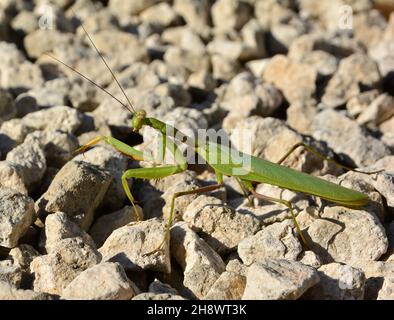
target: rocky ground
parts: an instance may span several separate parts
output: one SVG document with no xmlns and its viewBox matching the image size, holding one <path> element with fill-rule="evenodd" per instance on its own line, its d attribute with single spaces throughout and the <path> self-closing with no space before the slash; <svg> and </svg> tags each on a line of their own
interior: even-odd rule
<svg viewBox="0 0 394 320">
<path fill-rule="evenodd" d="M 394 299 L 394 14 L 390 15 L 392 1 L 350 0 L 178 0 L 168 1 L 146 0 L 120 1 L 58 0 L 46 1 L 0 0 L 0 224 L 0 299 Z M 81 155 L 72 154 L 74 150 L 97 135 L 111 135 L 143 150 L 155 142 L 151 128 L 143 129 L 140 135 L 130 133 L 130 113 L 103 92 L 43 53 L 48 52 L 75 68 L 124 100 L 106 68 L 90 45 L 80 25 L 82 20 L 136 107 L 147 111 L 148 115 L 174 124 L 182 130 L 225 129 L 230 136 L 240 128 L 252 132 L 252 154 L 275 162 L 295 143 L 304 142 L 345 164 L 369 170 L 384 169 L 383 173 L 372 175 L 347 172 L 302 150 L 298 151 L 286 161 L 286 165 L 368 194 L 371 200 L 367 207 L 349 209 L 317 198 L 258 184 L 257 192 L 293 201 L 298 221 L 310 248 L 303 245 L 285 206 L 259 201 L 251 208 L 233 178 L 226 178 L 224 187 L 208 194 L 183 196 L 176 201 L 176 222 L 162 252 L 146 256 L 162 239 L 172 193 L 214 183 L 214 175 L 203 166 L 161 180 L 129 181 L 144 221 L 139 222 L 123 191 L 120 179 L 123 170 L 148 165 L 127 158 L 102 143 Z M 242 149 L 233 136 L 234 145 Z"/>
</svg>

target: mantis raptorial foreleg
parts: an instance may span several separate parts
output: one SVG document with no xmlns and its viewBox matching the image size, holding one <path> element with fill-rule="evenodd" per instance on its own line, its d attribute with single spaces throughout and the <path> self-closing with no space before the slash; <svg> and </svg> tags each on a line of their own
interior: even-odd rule
<svg viewBox="0 0 394 320">
<path fill-rule="evenodd" d="M 307 151 L 312 153 L 319 158 L 324 161 L 325 160 L 338 166 L 346 170 L 362 173 L 367 174 L 372 174 L 382 172 L 383 170 L 374 171 L 370 172 L 367 172 L 356 169 L 343 165 L 336 161 L 332 159 L 326 157 L 317 151 L 317 150 L 310 146 L 302 142 L 299 142 L 292 146 L 281 159 L 277 161 L 277 164 L 280 164 L 284 162 L 294 151 L 300 147 L 304 147 Z"/>
<path fill-rule="evenodd" d="M 109 145 L 110 145 L 123 154 L 132 158 L 136 160 L 142 160 L 153 161 L 153 158 L 147 154 L 132 147 L 115 138 L 107 136 L 97 136 L 97 137 L 91 140 L 76 150 L 75 149 L 75 153 L 84 152 L 90 147 L 97 144 L 102 141 L 103 142 Z"/>
<path fill-rule="evenodd" d="M 293 208 L 290 202 L 286 200 L 275 198 L 263 195 L 256 192 L 256 191 L 252 189 L 250 190 L 253 196 L 260 199 L 272 202 L 280 203 L 288 207 L 290 212 L 292 216 L 292 219 L 299 234 L 303 243 L 308 247 L 308 245 L 304 237 L 298 224 L 296 220 L 296 217 L 294 213 Z"/>
<path fill-rule="evenodd" d="M 187 169 L 179 165 L 174 165 L 172 166 L 166 166 L 150 168 L 140 168 L 130 169 L 124 172 L 122 176 L 122 184 L 126 194 L 128 198 L 134 207 L 135 209 L 135 203 L 134 205 L 135 200 L 132 194 L 126 179 L 136 178 L 145 179 L 157 179 L 164 178 L 171 175 L 185 171 Z M 138 217 L 138 221 L 141 219 Z"/>
</svg>

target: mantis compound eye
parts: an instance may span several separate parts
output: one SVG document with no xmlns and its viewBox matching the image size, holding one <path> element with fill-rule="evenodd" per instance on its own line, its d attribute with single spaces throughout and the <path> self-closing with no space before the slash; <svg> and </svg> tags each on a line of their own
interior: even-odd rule
<svg viewBox="0 0 394 320">
<path fill-rule="evenodd" d="M 146 111 L 144 110 L 137 110 L 139 111 L 135 112 L 132 118 L 132 130 L 135 132 L 139 132 L 139 131 L 142 127 L 144 123 L 144 121 L 146 117 Z"/>
</svg>

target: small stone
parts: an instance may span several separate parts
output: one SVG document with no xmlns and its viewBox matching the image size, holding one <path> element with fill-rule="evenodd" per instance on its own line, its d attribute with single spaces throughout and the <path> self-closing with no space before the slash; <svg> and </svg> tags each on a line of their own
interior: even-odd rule
<svg viewBox="0 0 394 320">
<path fill-rule="evenodd" d="M 359 116 L 359 115 L 367 109 L 370 105 L 379 95 L 379 91 L 375 89 L 374 90 L 370 90 L 363 92 L 356 96 L 349 99 L 346 105 L 346 108 L 350 116 L 355 117 Z"/>
<path fill-rule="evenodd" d="M 394 300 L 394 277 L 386 277 L 388 278 L 384 278 L 384 281 L 381 289 L 378 294 L 377 300 Z"/>
<path fill-rule="evenodd" d="M 280 223 L 275 223 L 264 228 L 255 234 L 255 235 L 244 238 L 238 245 L 238 253 L 244 264 L 249 266 L 255 262 L 263 262 L 266 258 L 296 260 L 298 256 L 302 251 L 302 247 L 293 230 L 293 222 L 289 220 L 286 220 Z"/>
<path fill-rule="evenodd" d="M 12 261 L 8 260 L 2 260 L 4 261 L 0 261 L 0 282 L 4 281 L 16 287 L 20 287 L 22 280 L 23 275 L 19 266 L 13 265 Z"/>
<path fill-rule="evenodd" d="M 308 251 L 301 252 L 301 253 L 298 257 L 298 261 L 306 265 L 310 266 L 314 268 L 319 268 L 322 264 L 321 260 L 317 254 L 310 250 L 306 250 Z"/>
<path fill-rule="evenodd" d="M 185 298 L 179 295 L 177 295 L 166 293 L 159 294 L 148 292 L 144 293 L 142 293 L 135 296 L 132 300 L 185 300 Z"/>
<path fill-rule="evenodd" d="M 193 52 L 200 54 L 204 54 L 206 51 L 205 45 L 198 33 L 192 29 L 188 26 L 180 26 L 176 27 L 168 28 L 163 31 L 161 38 L 163 42 L 172 44 L 180 47 L 185 50 Z"/>
<path fill-rule="evenodd" d="M 247 300 L 293 300 L 297 299 L 305 293 L 309 289 L 319 282 L 319 276 L 317 271 L 313 267 L 306 266 L 299 262 L 280 259 L 281 260 L 267 259 L 266 261 L 252 264 L 249 268 L 246 286 L 242 299 Z"/>
<path fill-rule="evenodd" d="M 361 92 L 363 87 L 374 88 L 378 85 L 381 80 L 381 78 L 378 67 L 374 61 L 367 56 L 359 53 L 360 54 L 354 54 L 341 60 L 338 69 L 327 85 L 322 101 L 327 107 L 334 108 L 344 104 L 352 97 L 356 96 Z"/>
<path fill-rule="evenodd" d="M 73 133 L 81 126 L 82 122 L 82 114 L 76 110 L 72 108 L 65 106 L 56 106 L 50 108 L 30 113 L 25 116 L 22 120 L 25 125 L 36 130 L 61 130 L 66 132 Z"/>
<path fill-rule="evenodd" d="M 242 38 L 244 43 L 250 48 L 253 53 L 250 58 L 257 59 L 265 58 L 267 55 L 265 41 L 265 33 L 262 27 L 256 19 L 250 19 L 244 26 L 241 31 Z"/>
<path fill-rule="evenodd" d="M 92 226 L 89 231 L 89 233 L 94 240 L 97 246 L 99 247 L 103 245 L 106 239 L 110 236 L 112 232 L 132 222 L 137 221 L 137 216 L 132 206 L 125 206 L 125 207 L 115 212 L 101 216 L 97 218 Z M 138 214 L 141 218 L 143 215 L 142 210 L 138 205 L 136 209 L 140 212 Z"/>
<path fill-rule="evenodd" d="M 210 15 L 210 8 L 211 4 L 210 0 L 174 0 L 174 10 L 183 17 L 187 24 L 190 27 L 197 32 L 205 34 L 207 33 L 207 27 L 211 18 Z"/>
<path fill-rule="evenodd" d="M 367 48 L 372 47 L 381 41 L 384 35 L 384 31 L 386 27 L 387 23 L 384 17 L 379 11 L 375 10 L 367 10 L 369 11 L 359 13 L 354 15 L 352 23 L 353 24 L 352 28 L 354 31 L 354 35 L 355 39 L 361 43 Z"/>
<path fill-rule="evenodd" d="M 115 14 L 120 15 L 118 16 L 131 15 L 137 15 L 143 11 L 143 10 L 148 8 L 155 4 L 156 3 L 160 1 L 156 0 L 135 0 L 127 3 L 123 1 L 117 0 L 110 0 L 108 5 L 110 10 Z"/>
<path fill-rule="evenodd" d="M 36 202 L 36 206 L 39 216 L 60 211 L 66 213 L 86 231 L 92 223 L 95 210 L 101 202 L 110 183 L 111 177 L 108 172 L 95 166 L 82 162 L 70 161 L 57 173 L 48 189 Z"/>
<path fill-rule="evenodd" d="M 18 143 L 6 134 L 0 132 L 0 157 L 3 158 L 5 157 L 8 152 L 14 148 L 17 144 Z"/>
<path fill-rule="evenodd" d="M 189 228 L 185 222 L 179 222 L 172 227 L 171 232 L 171 253 L 181 267 L 184 271 L 184 277 L 183 284 L 186 288 L 185 294 L 191 295 L 192 297 L 203 298 L 225 269 L 224 263 L 218 254 L 201 239 Z"/>
<path fill-rule="evenodd" d="M 10 250 L 9 254 L 9 258 L 12 259 L 13 263 L 18 266 L 23 270 L 26 271 L 30 271 L 30 264 L 34 259 L 40 255 L 31 245 L 25 244 L 21 244 L 16 247 Z"/>
<path fill-rule="evenodd" d="M 95 33 L 94 38 L 95 45 L 100 48 L 100 52 L 106 56 L 111 56 L 115 52 L 119 52 L 114 59 L 112 63 L 116 67 L 122 68 L 125 65 L 130 65 L 138 61 L 147 62 L 148 60 L 148 55 L 147 50 L 144 44 L 140 42 L 136 36 L 130 33 L 117 30 L 102 30 Z M 88 69 L 86 64 L 84 69 L 81 64 L 82 69 L 78 68 L 83 74 L 87 74 Z M 96 64 L 96 69 L 99 62 L 99 60 Z M 80 63 L 84 63 L 82 59 Z"/>
<path fill-rule="evenodd" d="M 68 94 L 68 98 L 74 108 L 75 108 L 82 112 L 90 112 L 96 109 L 101 101 L 98 97 L 99 89 L 92 84 L 86 81 L 81 80 L 77 80 L 71 84 L 70 92 L 69 90 Z"/>
<path fill-rule="evenodd" d="M 61 240 L 69 238 L 79 237 L 87 244 L 94 249 L 96 247 L 94 242 L 90 236 L 68 217 L 68 215 L 63 212 L 57 212 L 49 215 L 48 216 L 45 221 L 45 232 L 41 240 L 41 246 L 44 247 L 47 253 L 51 253 Z"/>
<path fill-rule="evenodd" d="M 246 283 L 246 277 L 232 272 L 224 271 L 216 281 L 208 292 L 204 299 L 209 300 L 241 300 L 243 294 L 245 289 Z"/>
<path fill-rule="evenodd" d="M 204 70 L 203 70 L 191 74 L 189 78 L 188 79 L 188 85 L 192 88 L 201 90 L 206 91 L 213 91 L 216 86 L 216 82 L 213 78 L 211 73 Z"/>
<path fill-rule="evenodd" d="M 238 0 L 220 0 L 215 2 L 211 9 L 211 13 L 214 26 L 221 31 L 234 30 L 240 30 L 245 23 L 249 20 L 251 13 L 251 8 L 245 2 Z"/>
<path fill-rule="evenodd" d="M 259 115 L 265 117 L 274 114 L 280 107 L 283 101 L 283 97 L 279 90 L 271 84 L 267 83 L 262 83 L 251 74 L 247 72 L 243 72 L 233 78 L 226 89 L 221 106 L 230 111 L 229 116 L 234 116 L 235 118 L 252 116 L 253 115 Z"/>
<path fill-rule="evenodd" d="M 79 274 L 62 292 L 62 298 L 69 300 L 129 300 L 135 296 L 135 294 L 131 282 L 127 277 L 125 272 L 120 264 L 109 262 L 103 262 L 88 269 Z"/>
<path fill-rule="evenodd" d="M 216 54 L 211 56 L 212 72 L 214 79 L 218 80 L 229 81 L 237 75 L 241 69 L 239 62 Z"/>
<path fill-rule="evenodd" d="M 374 100 L 372 102 L 365 110 L 361 112 L 357 119 L 357 122 L 362 125 L 372 125 L 377 126 L 394 116 L 394 98 L 387 94 L 381 94 Z"/>
<path fill-rule="evenodd" d="M 23 169 L 18 165 L 11 162 L 5 161 L 0 161 L 0 187 L 4 187 L 13 189 L 23 194 L 28 195 L 28 191 L 26 187 L 24 182 Z"/>
<path fill-rule="evenodd" d="M 36 15 L 34 13 L 27 11 L 20 11 L 14 18 L 11 23 L 12 29 L 16 31 L 19 35 L 20 34 L 24 35 L 29 34 L 37 29 L 38 29 L 38 23 Z"/>
<path fill-rule="evenodd" d="M 39 109 L 49 108 L 55 106 L 64 106 L 68 102 L 67 95 L 71 89 L 71 85 L 69 81 L 65 78 L 59 78 L 52 80 L 48 81 L 41 87 L 33 89 L 28 91 L 25 95 L 29 95 L 30 97 L 34 98 L 36 104 Z"/>
<path fill-rule="evenodd" d="M 2 123 L 0 131 L 4 134 L 5 134 L 13 140 L 17 142 L 18 144 L 22 144 L 24 142 L 25 138 L 29 133 L 33 131 L 33 129 L 29 128 L 23 123 L 21 119 L 14 118 L 14 119 L 9 120 Z"/>
<path fill-rule="evenodd" d="M 268 42 L 267 46 L 269 51 L 272 55 L 278 54 L 282 54 L 286 53 L 294 41 L 307 31 L 307 27 L 301 19 L 297 18 L 294 18 L 289 21 L 285 23 L 281 22 L 273 25 L 271 27 L 270 37 L 268 37 Z"/>
<path fill-rule="evenodd" d="M 376 300 L 383 286 L 385 281 L 390 279 L 394 277 L 394 261 L 388 261 L 385 262 L 381 261 L 364 261 L 360 260 L 356 266 L 355 266 L 363 271 L 366 279 L 365 284 L 365 289 L 364 300 Z"/>
<path fill-rule="evenodd" d="M 3 89 L 0 89 L 0 123 L 4 121 L 8 120 L 16 116 L 16 110 L 14 101 L 12 95 L 7 91 Z"/>
<path fill-rule="evenodd" d="M 264 71 L 263 78 L 266 81 L 271 82 L 283 92 L 287 100 L 291 103 L 308 100 L 315 94 L 316 88 L 316 84 L 315 84 L 317 75 L 316 71 L 310 66 L 305 64 L 293 62 L 285 56 L 281 55 L 277 55 L 269 61 Z"/>
<path fill-rule="evenodd" d="M 34 203 L 31 198 L 12 189 L 1 187 L 0 190 L 0 229 L 0 245 L 4 247 L 11 248 L 16 247 L 20 238 L 26 233 L 29 227 L 33 222 L 35 216 Z"/>
<path fill-rule="evenodd" d="M 360 269 L 354 268 L 348 265 L 343 265 L 339 263 L 332 263 L 321 266 L 318 271 L 320 282 L 308 291 L 303 297 L 306 299 L 329 300 L 363 300 L 364 298 L 365 275 Z"/>
<path fill-rule="evenodd" d="M 32 88 L 42 86 L 44 81 L 41 70 L 38 65 L 32 63 L 26 60 L 16 47 L 14 44 L 3 42 L 0 48 L 0 65 L 7 66 L 2 68 L 0 83 L 0 87 L 11 91 L 17 95 Z"/>
<path fill-rule="evenodd" d="M 160 96 L 167 97 L 171 97 L 174 101 L 175 105 L 179 107 L 189 107 L 191 103 L 192 99 L 188 91 L 181 85 L 177 85 L 169 83 L 164 83 L 155 87 L 155 88 L 154 92 Z"/>
<path fill-rule="evenodd" d="M 164 61 L 170 65 L 184 68 L 191 72 L 196 72 L 202 70 L 208 70 L 210 66 L 209 56 L 203 55 L 182 49 L 182 48 L 171 46 L 166 52 L 164 56 Z"/>
<path fill-rule="evenodd" d="M 394 147 L 394 133 L 392 129 L 391 129 L 394 125 L 394 117 L 393 117 L 388 120 L 384 122 L 379 126 L 379 130 L 383 133 L 383 137 L 382 135 L 381 139 L 389 148 L 393 149 Z"/>
<path fill-rule="evenodd" d="M 43 131 L 36 131 L 26 136 L 25 143 L 28 144 L 33 144 L 37 140 L 40 144 L 45 154 L 46 161 L 51 164 L 52 167 L 61 167 L 73 158 L 73 153 L 79 146 L 77 138 L 71 133 L 69 133 L 59 130 L 47 130 Z"/>
<path fill-rule="evenodd" d="M 312 131 L 312 126 L 313 120 L 317 113 L 318 113 L 317 104 L 313 99 L 307 101 L 294 103 L 289 106 L 286 111 L 288 125 L 300 133 L 306 135 L 311 135 Z"/>
<path fill-rule="evenodd" d="M 169 4 L 165 2 L 155 5 L 150 7 L 143 11 L 140 15 L 141 20 L 144 22 L 151 23 L 155 25 L 160 25 L 161 28 L 166 28 L 175 23 L 177 19 L 177 15 Z"/>
<path fill-rule="evenodd" d="M 267 66 L 271 59 L 272 58 L 266 58 L 264 59 L 260 59 L 252 60 L 246 63 L 247 68 L 253 73 L 253 75 L 259 78 L 262 78 L 263 75 Z"/>
<path fill-rule="evenodd" d="M 183 220 L 188 223 L 190 227 L 204 234 L 203 239 L 214 249 L 220 253 L 227 252 L 235 249 L 240 242 L 245 238 L 252 235 L 258 231 L 260 227 L 259 220 L 252 215 L 244 214 L 236 211 L 230 207 L 224 205 L 219 199 L 208 196 L 199 196 L 186 207 L 183 216 Z"/>
<path fill-rule="evenodd" d="M 108 237 L 103 245 L 99 250 L 103 256 L 103 261 L 118 262 L 124 267 L 126 271 L 134 271 L 149 270 L 168 273 L 170 272 L 169 242 L 168 237 L 163 246 L 163 250 L 151 255 L 143 255 L 156 249 L 164 238 L 165 226 L 157 218 L 139 222 L 135 222 L 126 226 L 117 229 Z"/>
<path fill-rule="evenodd" d="M 245 277 L 247 276 L 248 268 L 247 266 L 243 264 L 237 254 L 236 258 L 230 259 L 227 264 L 226 267 L 226 271 L 238 274 Z"/>
<path fill-rule="evenodd" d="M 26 92 L 22 93 L 16 97 L 15 102 L 16 115 L 18 118 L 22 118 L 29 113 L 38 111 L 38 109 L 37 100 L 30 94 Z"/>
<path fill-rule="evenodd" d="M 376 161 L 389 154 L 388 150 L 381 141 L 373 137 L 366 132 L 354 121 L 339 113 L 332 110 L 325 110 L 317 114 L 312 124 L 313 132 L 313 137 L 317 140 L 321 140 L 327 142 L 328 146 L 332 148 L 337 154 L 343 154 L 350 158 L 358 167 L 367 166 L 375 163 Z"/>
<path fill-rule="evenodd" d="M 53 249 L 51 253 L 46 255 L 35 258 L 31 263 L 30 267 L 35 276 L 34 283 L 34 291 L 44 292 L 61 295 L 64 289 L 80 274 L 85 270 L 99 263 L 101 259 L 101 255 L 94 249 L 85 243 L 79 238 L 69 238 L 59 241 L 57 246 Z"/>
<path fill-rule="evenodd" d="M 232 61 L 236 61 L 237 60 L 242 61 L 246 61 L 254 58 L 255 50 L 244 43 L 237 41 L 233 41 L 222 39 L 215 39 L 209 43 L 207 47 L 208 51 L 211 55 L 218 55 L 226 58 Z"/>
<path fill-rule="evenodd" d="M 12 150 L 7 154 L 6 161 L 18 166 L 21 170 L 22 175 L 25 186 L 29 189 L 31 188 L 41 180 L 45 173 L 47 167 L 46 162 L 45 155 L 41 144 L 38 139 L 33 138 L 28 141 L 26 141 Z"/>
<path fill-rule="evenodd" d="M 169 294 L 178 295 L 178 291 L 170 286 L 171 285 L 162 282 L 156 279 L 149 285 L 149 292 L 157 294 Z"/>
<path fill-rule="evenodd" d="M 0 300 L 55 300 L 53 299 L 55 298 L 48 294 L 40 292 L 36 292 L 32 290 L 24 290 L 18 289 L 13 286 L 7 282 L 3 281 L 0 281 Z"/>
<path fill-rule="evenodd" d="M 294 12 L 291 9 L 291 3 L 286 1 L 287 2 L 281 2 L 274 0 L 268 0 L 264 1 L 255 1 L 255 15 L 259 22 L 265 29 L 269 29 L 270 27 L 283 21 L 288 21 L 294 16 Z"/>
</svg>

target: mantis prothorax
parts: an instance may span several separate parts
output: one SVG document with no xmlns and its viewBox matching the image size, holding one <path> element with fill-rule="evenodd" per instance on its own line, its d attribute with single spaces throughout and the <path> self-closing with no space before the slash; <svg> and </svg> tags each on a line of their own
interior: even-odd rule
<svg viewBox="0 0 394 320">
<path fill-rule="evenodd" d="M 283 188 L 316 196 L 348 207 L 361 207 L 368 203 L 368 196 L 360 192 L 343 187 L 311 175 L 280 165 L 296 149 L 302 146 L 322 159 L 330 161 L 345 169 L 368 174 L 377 173 L 381 171 L 367 172 L 359 171 L 340 164 L 319 154 L 316 150 L 304 144 L 300 143 L 291 148 L 276 164 L 235 150 L 229 147 L 209 141 L 201 141 L 193 139 L 193 147 L 196 153 L 200 155 L 213 170 L 217 178 L 216 184 L 203 187 L 193 190 L 174 193 L 171 201 L 170 212 L 163 240 L 156 249 L 145 254 L 152 254 L 160 250 L 169 237 L 170 229 L 172 225 L 176 198 L 190 194 L 208 192 L 220 188 L 223 184 L 223 176 L 232 176 L 236 178 L 244 191 L 246 198 L 250 194 L 255 197 L 272 202 L 280 203 L 288 207 L 301 240 L 307 245 L 306 241 L 297 222 L 291 203 L 285 200 L 270 197 L 257 193 L 254 187 L 254 183 L 266 183 Z M 139 132 L 142 127 L 147 126 L 154 128 L 162 134 L 164 148 L 174 156 L 175 164 L 171 165 L 163 164 L 150 168 L 138 168 L 126 170 L 122 176 L 122 185 L 127 196 L 135 209 L 135 201 L 127 182 L 130 178 L 147 179 L 158 179 L 167 177 L 187 170 L 188 162 L 172 138 L 167 135 L 169 129 L 173 132 L 177 133 L 176 137 L 181 143 L 191 138 L 175 128 L 157 119 L 148 117 L 144 110 L 135 110 L 119 82 L 83 25 L 81 25 L 90 42 L 108 69 L 127 100 L 127 105 L 122 102 L 105 89 L 99 86 L 93 81 L 56 58 L 50 55 L 55 60 L 77 73 L 85 79 L 104 91 L 132 113 L 131 127 L 134 132 Z M 110 145 L 123 154 L 137 160 L 154 160 L 153 158 L 147 159 L 144 153 L 112 137 L 106 136 L 99 136 L 82 146 L 76 151 L 83 151 L 101 141 Z M 249 159 L 247 168 L 239 159 Z"/>
</svg>

